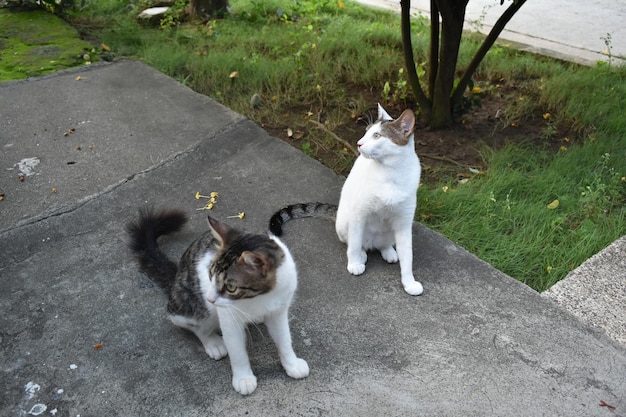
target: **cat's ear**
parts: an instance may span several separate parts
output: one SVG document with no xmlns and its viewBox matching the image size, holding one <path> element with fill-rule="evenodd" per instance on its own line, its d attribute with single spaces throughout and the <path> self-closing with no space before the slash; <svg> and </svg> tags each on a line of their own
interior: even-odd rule
<svg viewBox="0 0 626 417">
<path fill-rule="evenodd" d="M 223 246 L 227 236 L 232 228 L 225 224 L 218 221 L 210 216 L 208 216 L 208 221 L 212 234 L 219 244 L 219 247 Z"/>
<path fill-rule="evenodd" d="M 378 120 L 387 120 L 385 121 L 393 120 L 393 119 L 385 110 L 381 105 L 382 104 L 378 103 Z"/>
<path fill-rule="evenodd" d="M 260 269 L 264 276 L 268 271 L 273 265 L 271 261 L 265 254 L 257 252 L 248 251 L 244 251 L 240 256 L 239 261 L 240 262 L 255 269 Z"/>
<path fill-rule="evenodd" d="M 393 122 L 397 130 L 402 136 L 402 137 L 407 138 L 413 133 L 415 125 L 415 116 L 414 112 L 410 109 L 405 109 L 401 116 Z"/>
</svg>

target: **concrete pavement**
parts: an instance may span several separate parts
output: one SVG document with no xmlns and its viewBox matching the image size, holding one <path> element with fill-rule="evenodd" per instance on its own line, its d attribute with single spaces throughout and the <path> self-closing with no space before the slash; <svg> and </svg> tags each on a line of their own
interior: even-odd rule
<svg viewBox="0 0 626 417">
<path fill-rule="evenodd" d="M 231 388 L 228 359 L 215 362 L 206 356 L 196 338 L 172 325 L 165 317 L 165 297 L 136 267 L 126 247 L 123 225 L 143 204 L 184 208 L 191 218 L 185 231 L 163 242 L 167 251 L 176 258 L 196 235 L 205 229 L 205 215 L 194 193 L 218 191 L 221 197 L 211 214 L 255 233 L 265 231 L 270 214 L 286 203 L 314 200 L 336 202 L 343 179 L 315 161 L 268 134 L 252 122 L 137 61 L 118 61 L 18 82 L 0 84 L 1 191 L 0 264 L 0 415 L 111 416 L 374 416 L 387 415 L 464 416 L 626 416 L 626 348 L 598 328 L 584 323 L 555 303 L 495 269 L 438 234 L 416 223 L 414 229 L 415 275 L 424 283 L 425 293 L 419 297 L 406 296 L 399 281 L 399 268 L 372 255 L 365 275 L 356 278 L 345 271 L 345 249 L 336 239 L 332 223 L 310 218 L 288 224 L 285 237 L 300 270 L 300 287 L 290 315 L 295 350 L 310 363 L 311 375 L 303 380 L 292 380 L 282 371 L 274 348 L 263 326 L 249 329 L 251 360 L 260 384 L 251 397 L 242 397 Z M 32 168 L 28 177 L 18 178 L 27 160 Z M 245 219 L 227 218 L 245 211 Z"/>
</svg>

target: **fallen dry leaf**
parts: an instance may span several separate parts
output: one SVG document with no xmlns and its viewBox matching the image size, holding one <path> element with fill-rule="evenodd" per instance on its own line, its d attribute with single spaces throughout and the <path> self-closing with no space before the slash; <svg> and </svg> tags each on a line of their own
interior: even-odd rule
<svg viewBox="0 0 626 417">
<path fill-rule="evenodd" d="M 555 200 L 548 204 L 547 207 L 548 209 L 552 210 L 556 209 L 559 205 L 559 201 L 560 200 L 556 199 Z"/>
</svg>

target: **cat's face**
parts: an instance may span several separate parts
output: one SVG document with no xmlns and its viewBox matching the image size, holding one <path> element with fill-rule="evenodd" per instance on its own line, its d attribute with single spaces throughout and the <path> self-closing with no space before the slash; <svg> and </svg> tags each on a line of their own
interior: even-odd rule
<svg viewBox="0 0 626 417">
<path fill-rule="evenodd" d="M 388 156 L 392 156 L 404 152 L 407 145 L 411 143 L 415 121 L 414 113 L 410 109 L 405 110 L 399 118 L 395 120 L 389 116 L 379 103 L 378 120 L 367 128 L 365 135 L 356 143 L 362 156 L 369 159 L 380 160 Z"/>
<path fill-rule="evenodd" d="M 208 291 L 207 300 L 217 306 L 230 304 L 236 300 L 253 298 L 259 295 L 270 292 L 276 285 L 276 270 L 282 261 L 283 253 L 276 243 L 266 236 L 242 233 L 209 217 L 211 230 L 217 242 L 217 253 L 209 268 L 210 285 Z"/>
</svg>

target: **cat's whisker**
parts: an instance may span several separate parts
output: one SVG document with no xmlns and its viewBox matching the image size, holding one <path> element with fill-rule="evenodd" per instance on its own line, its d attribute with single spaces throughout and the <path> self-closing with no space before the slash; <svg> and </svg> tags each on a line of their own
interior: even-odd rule
<svg viewBox="0 0 626 417">
<path fill-rule="evenodd" d="M 251 337 L 251 332 L 249 331 L 250 327 L 254 327 L 263 338 L 265 337 L 260 326 L 254 318 L 243 310 L 232 304 L 232 310 L 238 314 L 238 317 L 244 317 L 241 321 L 242 324 L 248 324 L 246 328 Z"/>
</svg>

